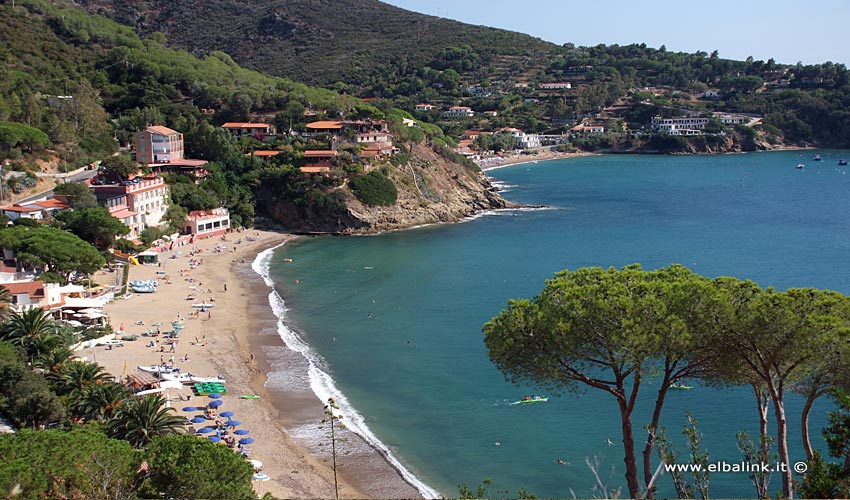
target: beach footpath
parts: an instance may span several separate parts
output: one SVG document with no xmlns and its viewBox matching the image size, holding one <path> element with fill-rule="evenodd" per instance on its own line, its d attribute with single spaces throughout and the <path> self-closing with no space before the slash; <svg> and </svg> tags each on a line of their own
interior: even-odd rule
<svg viewBox="0 0 850 500">
<path fill-rule="evenodd" d="M 104 307 L 114 330 L 124 330 L 118 336 L 136 334 L 139 339 L 125 342 L 119 347 L 96 346 L 84 349 L 77 354 L 102 365 L 110 373 L 125 380 L 128 375 L 141 374 L 137 367 L 165 364 L 180 368 L 180 372 L 206 377 L 220 376 L 225 379 L 226 393 L 217 412 L 229 411 L 253 441 L 248 446 L 248 458 L 262 462 L 262 472 L 270 477 L 266 480 L 253 482 L 258 495 L 269 493 L 278 498 L 334 498 L 334 474 L 327 464 L 294 441 L 281 427 L 279 409 L 274 406 L 264 387 L 266 375 L 261 368 L 260 353 L 251 352 L 251 336 L 255 334 L 246 306 L 250 300 L 268 301 L 266 296 L 251 297 L 251 286 L 235 271 L 249 265 L 259 252 L 284 242 L 293 236 L 271 232 L 247 230 L 180 246 L 158 255 L 159 264 L 130 265 L 129 280 L 157 280 L 158 286 L 155 293 L 128 293 L 128 298 L 118 298 Z M 194 395 L 190 384 L 180 389 L 170 389 L 162 393 L 178 414 L 191 419 L 200 411 L 183 411 L 185 407 L 205 407 L 210 401 L 206 396 Z M 340 485 L 340 497 L 361 498 L 366 496 L 343 480 Z M 176 342 L 167 343 L 166 332 L 175 330 L 173 324 L 181 326 Z M 113 283 L 114 273 L 99 273 L 94 280 L 104 283 Z M 249 394 L 260 397 L 246 399 Z"/>
</svg>

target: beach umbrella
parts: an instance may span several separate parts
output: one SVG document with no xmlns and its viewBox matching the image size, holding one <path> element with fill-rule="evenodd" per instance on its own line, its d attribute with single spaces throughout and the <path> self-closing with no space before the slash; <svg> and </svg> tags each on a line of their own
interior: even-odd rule
<svg viewBox="0 0 850 500">
<path fill-rule="evenodd" d="M 245 435 L 249 434 L 250 431 L 246 429 L 240 429 L 233 431 L 233 434 L 238 435 Z"/>
<path fill-rule="evenodd" d="M 230 417 L 234 416 L 234 412 L 230 411 L 220 412 L 220 416 L 225 417 Z"/>
<path fill-rule="evenodd" d="M 208 397 L 212 399 L 218 399 L 222 398 L 222 395 L 218 393 L 212 393 L 208 394 Z"/>
<path fill-rule="evenodd" d="M 210 433 L 215 431 L 215 429 L 211 427 L 203 427 L 201 428 L 196 430 L 196 433 L 203 434 Z"/>
<path fill-rule="evenodd" d="M 251 477 L 255 480 L 260 481 L 266 481 L 270 479 L 270 475 L 263 473 L 256 473 Z"/>
<path fill-rule="evenodd" d="M 240 423 L 242 422 L 235 420 L 228 420 L 227 425 L 230 426 L 234 427 L 242 424 Z"/>
<path fill-rule="evenodd" d="M 194 406 L 188 406 L 186 407 L 185 407 L 181 410 L 188 412 L 198 411 L 200 409 Z"/>
<path fill-rule="evenodd" d="M 239 439 L 238 443 L 244 445 L 253 443 L 254 441 L 252 438 L 248 437 L 244 438 Z"/>
<path fill-rule="evenodd" d="M 212 442 L 216 443 L 222 440 L 221 439 L 219 436 L 208 436 L 208 439 Z"/>
<path fill-rule="evenodd" d="M 206 419 L 202 417 L 198 416 L 191 419 L 190 422 L 195 423 L 202 423 L 206 421 Z"/>
<path fill-rule="evenodd" d="M 209 407 L 216 408 L 222 405 L 223 403 L 223 401 L 219 400 L 215 400 L 208 404 Z"/>
</svg>

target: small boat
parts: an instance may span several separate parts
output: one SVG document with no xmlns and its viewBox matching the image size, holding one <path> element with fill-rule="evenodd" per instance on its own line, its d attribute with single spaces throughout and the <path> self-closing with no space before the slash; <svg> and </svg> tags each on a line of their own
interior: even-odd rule
<svg viewBox="0 0 850 500">
<path fill-rule="evenodd" d="M 130 288 L 133 292 L 138 293 L 153 293 L 157 291 L 156 287 L 143 285 L 131 285 Z"/>
<path fill-rule="evenodd" d="M 669 388 L 675 390 L 689 390 L 693 388 L 694 387 L 682 384 L 678 384 L 674 383 L 670 384 Z"/>
<path fill-rule="evenodd" d="M 148 366 L 138 366 L 138 370 L 149 373 L 170 373 L 174 372 L 179 371 L 179 368 L 172 367 L 165 365 L 152 365 Z"/>
<path fill-rule="evenodd" d="M 815 161 L 822 161 L 822 157 L 819 155 L 815 155 L 813 159 Z"/>
<path fill-rule="evenodd" d="M 838 161 L 838 165 L 845 166 L 849 165 L 848 164 L 848 161 L 843 159 L 839 160 Z"/>
<path fill-rule="evenodd" d="M 206 309 L 208 309 L 213 307 L 216 305 L 213 303 L 207 303 L 203 302 L 201 303 L 197 303 L 192 305 L 193 308 Z"/>
<path fill-rule="evenodd" d="M 250 395 L 246 395 L 240 396 L 240 399 L 260 399 L 260 396 L 255 394 L 248 394 Z"/>
<path fill-rule="evenodd" d="M 190 381 L 193 383 L 220 383 L 222 384 L 226 382 L 225 379 L 218 376 L 216 377 L 208 377 L 190 376 Z"/>
<path fill-rule="evenodd" d="M 283 262 L 289 263 L 292 262 L 292 258 L 282 258 Z"/>
<path fill-rule="evenodd" d="M 178 373 L 161 373 L 162 380 L 171 381 L 178 381 L 182 383 L 191 383 L 194 381 L 192 380 L 193 376 L 191 374 L 187 373 L 182 374 Z"/>
<path fill-rule="evenodd" d="M 526 396 L 522 399 L 511 403 L 512 405 L 523 404 L 530 404 L 535 403 L 544 402 L 548 401 L 548 397 L 544 396 L 540 396 L 534 395 L 536 396 Z"/>
<path fill-rule="evenodd" d="M 799 169 L 803 169 L 805 168 L 805 164 L 799 163 L 801 164 L 798 164 L 796 168 Z"/>
</svg>

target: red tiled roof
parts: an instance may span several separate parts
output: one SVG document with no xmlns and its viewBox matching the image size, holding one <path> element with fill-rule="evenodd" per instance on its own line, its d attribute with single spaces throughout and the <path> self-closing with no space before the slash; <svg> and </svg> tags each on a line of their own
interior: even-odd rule
<svg viewBox="0 0 850 500">
<path fill-rule="evenodd" d="M 25 293 L 31 297 L 36 298 L 41 298 L 45 297 L 44 286 L 42 281 L 32 281 L 30 282 L 16 282 L 0 285 L 6 288 L 12 295 L 23 294 Z"/>
<path fill-rule="evenodd" d="M 63 201 L 53 198 L 37 202 L 33 203 L 43 208 L 70 208 L 69 204 Z"/>
<path fill-rule="evenodd" d="M 305 125 L 309 129 L 341 129 L 344 124 L 340 121 L 316 121 Z"/>
<path fill-rule="evenodd" d="M 2 207 L 2 210 L 10 212 L 27 213 L 37 212 L 43 209 L 40 207 L 24 206 L 16 204 L 12 204 L 14 205 L 10 205 Z"/>
<path fill-rule="evenodd" d="M 337 156 L 337 150 L 304 150 L 304 158 L 328 157 Z"/>
<path fill-rule="evenodd" d="M 110 215 L 119 219 L 124 219 L 138 214 L 136 213 L 138 212 L 134 212 L 128 209 L 121 209 L 115 212 L 111 212 Z"/>
<path fill-rule="evenodd" d="M 261 157 L 270 157 L 275 156 L 283 152 L 282 151 L 276 150 L 256 150 L 249 154 L 246 154 L 246 156 L 252 156 L 250 155 Z"/>
<path fill-rule="evenodd" d="M 230 122 L 222 124 L 222 128 L 268 128 L 271 126 L 265 123 L 243 122 Z"/>
<path fill-rule="evenodd" d="M 307 165 L 300 167 L 300 170 L 305 173 L 318 173 L 325 172 L 329 171 L 331 167 L 328 165 L 314 164 L 310 164 L 312 165 Z"/>
</svg>

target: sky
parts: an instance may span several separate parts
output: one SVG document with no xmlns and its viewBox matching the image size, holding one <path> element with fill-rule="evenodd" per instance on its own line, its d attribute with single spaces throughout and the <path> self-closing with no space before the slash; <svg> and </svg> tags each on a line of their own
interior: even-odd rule
<svg viewBox="0 0 850 500">
<path fill-rule="evenodd" d="M 573 0 L 382 0 L 387 3 L 409 10 L 478 25 L 497 27 L 525 33 L 560 45 L 569 42 L 582 46 L 641 43 L 654 48 L 665 45 L 668 50 L 692 53 L 700 50 L 710 53 L 716 49 L 722 58 L 745 60 L 748 56 L 765 61 L 772 57 L 780 64 L 814 64 L 830 61 L 850 66 L 850 0 L 711 0 L 707 1 Z"/>
</svg>

